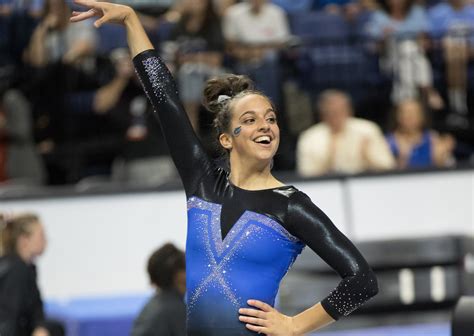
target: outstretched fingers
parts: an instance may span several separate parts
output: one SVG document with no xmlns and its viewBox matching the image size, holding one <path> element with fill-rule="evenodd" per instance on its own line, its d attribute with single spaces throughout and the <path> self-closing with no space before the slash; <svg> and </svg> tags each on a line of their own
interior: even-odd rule
<svg viewBox="0 0 474 336">
<path fill-rule="evenodd" d="M 85 20 L 93 17 L 98 16 L 98 13 L 93 9 L 91 9 L 85 12 L 81 12 L 73 11 L 70 20 L 72 22 L 76 22 Z"/>
</svg>

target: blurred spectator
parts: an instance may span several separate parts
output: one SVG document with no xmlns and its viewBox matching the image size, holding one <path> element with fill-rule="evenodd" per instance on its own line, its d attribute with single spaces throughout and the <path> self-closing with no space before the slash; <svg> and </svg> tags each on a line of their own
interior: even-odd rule
<svg viewBox="0 0 474 336">
<path fill-rule="evenodd" d="M 201 106 L 202 94 L 205 81 L 211 77 L 215 76 L 222 72 L 221 68 L 223 57 L 224 42 L 221 29 L 220 20 L 215 12 L 212 0 L 184 0 L 182 4 L 182 16 L 171 35 L 171 39 L 175 41 L 177 50 L 175 59 L 177 67 L 177 80 L 181 99 L 195 131 L 199 130 L 199 111 Z"/>
<path fill-rule="evenodd" d="M 465 0 L 450 0 L 441 2 L 430 9 L 428 13 L 430 22 L 430 28 L 431 34 L 436 40 L 440 40 L 446 66 L 446 78 L 448 89 L 448 97 L 451 114 L 448 116 L 447 121 L 450 126 L 457 126 L 463 128 L 469 127 L 467 100 L 468 70 L 467 69 L 468 63 L 474 53 L 474 5 L 469 3 Z"/>
<path fill-rule="evenodd" d="M 45 180 L 45 172 L 42 160 L 36 150 L 32 132 L 32 111 L 29 103 L 23 95 L 18 90 L 8 90 L 0 99 L 0 182 L 4 182 L 26 184 L 42 184 Z"/>
<path fill-rule="evenodd" d="M 116 137 L 116 141 L 119 145 L 112 169 L 112 180 L 148 186 L 161 184 L 168 181 L 176 176 L 176 170 L 169 156 L 168 148 L 165 143 L 159 123 L 151 112 L 152 107 L 146 97 L 135 73 L 129 52 L 124 49 L 117 49 L 112 54 L 112 58 L 116 71 L 115 78 L 108 84 L 97 91 L 94 98 L 95 112 L 101 106 L 102 112 L 107 119 L 106 123 L 112 131 L 111 137 Z"/>
<path fill-rule="evenodd" d="M 453 164 L 453 151 L 455 143 L 454 138 L 449 135 L 439 135 L 434 131 L 427 128 L 426 117 L 421 103 L 414 100 L 407 100 L 400 103 L 395 110 L 393 130 L 387 137 L 390 148 L 396 159 L 398 168 L 423 167 L 434 166 L 445 167 Z"/>
<path fill-rule="evenodd" d="M 26 62 L 35 67 L 42 67 L 50 63 L 61 61 L 66 64 L 78 64 L 88 56 L 93 55 L 95 51 L 97 39 L 96 33 L 90 21 L 85 21 L 78 25 L 74 25 L 70 24 L 71 9 L 65 0 L 45 0 L 44 8 L 42 18 L 32 35 L 30 43 L 24 55 Z"/>
<path fill-rule="evenodd" d="M 233 5 L 238 1 L 236 0 L 213 0 L 214 5 L 217 13 L 219 16 L 219 17 L 223 17 L 225 14 L 228 8 Z"/>
<path fill-rule="evenodd" d="M 0 236 L 1 240 L 0 275 L 0 335 L 27 336 L 59 336 L 64 335 L 64 329 L 58 323 L 45 321 L 42 299 L 37 284 L 36 268 L 34 262 L 44 251 L 46 247 L 46 240 L 43 226 L 37 216 L 33 214 L 23 214 L 12 217 L 0 214 Z"/>
<path fill-rule="evenodd" d="M 21 79 L 22 69 L 22 55 L 24 50 L 28 44 L 32 33 L 36 25 L 42 10 L 43 0 L 0 0 L 0 91 L 12 87 L 17 81 Z"/>
<path fill-rule="evenodd" d="M 285 46 L 290 37 L 288 23 L 284 11 L 279 7 L 265 0 L 248 0 L 229 7 L 223 19 L 223 30 L 230 54 L 236 60 L 235 71 L 250 76 L 256 83 L 257 88 L 269 96 L 276 104 L 280 106 L 280 75 L 278 51 Z"/>
<path fill-rule="evenodd" d="M 29 15 L 33 17 L 40 17 L 42 9 L 45 0 L 2 0 L 0 3 L 0 13 L 8 13 L 10 14 L 14 12 L 25 12 Z"/>
<path fill-rule="evenodd" d="M 303 176 L 314 176 L 329 173 L 358 173 L 369 170 L 383 170 L 395 168 L 395 161 L 379 127 L 370 121 L 352 117 L 352 108 L 350 98 L 343 92 L 336 90 L 326 90 L 320 94 L 317 104 L 322 121 L 302 133 L 297 143 L 297 166 L 299 174 Z"/>
<path fill-rule="evenodd" d="M 443 107 L 443 100 L 433 86 L 433 78 L 431 65 L 425 55 L 424 44 L 425 35 L 429 30 L 428 20 L 425 9 L 411 0 L 387 0 L 387 10 L 380 9 L 374 12 L 367 26 L 369 36 L 383 43 L 384 57 L 384 68 L 394 77 L 392 93 L 392 101 L 397 103 L 407 99 L 413 99 L 422 97 L 432 109 L 438 110 Z"/>
<path fill-rule="evenodd" d="M 157 292 L 149 301 L 145 306 L 136 320 L 131 333 L 132 336 L 186 336 L 186 311 L 184 301 L 184 296 L 186 288 L 185 256 L 183 252 L 170 243 L 167 243 L 154 252 L 149 259 L 147 268 L 150 280 L 153 286 L 157 287 Z"/>
</svg>

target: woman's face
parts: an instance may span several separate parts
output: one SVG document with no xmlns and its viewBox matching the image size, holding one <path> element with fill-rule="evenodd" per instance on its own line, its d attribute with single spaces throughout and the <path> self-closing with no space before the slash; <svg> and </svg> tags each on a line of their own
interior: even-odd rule
<svg viewBox="0 0 474 336">
<path fill-rule="evenodd" d="M 280 133 L 276 117 L 276 113 L 267 97 L 256 94 L 249 94 L 231 103 L 231 112 L 232 114 L 229 133 L 223 134 L 220 139 L 223 147 L 230 150 L 231 156 L 237 156 L 244 159 L 268 161 L 266 164 L 270 163 L 278 148 L 280 139 Z"/>
<path fill-rule="evenodd" d="M 37 222 L 32 224 L 30 228 L 29 233 L 25 235 L 19 239 L 22 239 L 22 243 L 28 254 L 32 259 L 37 257 L 41 255 L 45 251 L 47 243 L 45 232 L 42 223 Z"/>
<path fill-rule="evenodd" d="M 407 131 L 418 131 L 422 129 L 424 125 L 424 119 L 423 112 L 422 108 L 419 103 L 410 101 L 409 102 L 405 102 L 400 105 L 397 112 L 397 123 L 400 129 Z"/>
</svg>

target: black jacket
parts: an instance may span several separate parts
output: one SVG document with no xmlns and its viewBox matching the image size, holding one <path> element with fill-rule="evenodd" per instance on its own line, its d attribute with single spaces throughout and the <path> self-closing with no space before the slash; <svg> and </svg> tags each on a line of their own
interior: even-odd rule
<svg viewBox="0 0 474 336">
<path fill-rule="evenodd" d="M 36 267 L 32 264 L 27 264 L 17 255 L 12 255 L 0 256 L 0 335 L 5 336 L 30 336 L 35 328 L 44 320 L 43 304 L 37 283 Z"/>
</svg>

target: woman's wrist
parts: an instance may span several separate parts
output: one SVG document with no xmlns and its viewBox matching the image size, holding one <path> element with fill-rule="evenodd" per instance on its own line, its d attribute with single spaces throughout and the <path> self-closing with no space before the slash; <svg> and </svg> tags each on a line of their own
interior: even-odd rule
<svg viewBox="0 0 474 336">
<path fill-rule="evenodd" d="M 301 328 L 298 327 L 296 316 L 290 316 L 291 330 L 291 336 L 298 336 L 302 334 L 301 332 Z"/>
<path fill-rule="evenodd" d="M 125 8 L 124 13 L 125 11 L 124 20 L 124 24 L 127 26 L 136 23 L 136 21 L 139 21 L 138 15 L 136 13 L 132 8 L 128 6 L 124 6 Z"/>
</svg>

